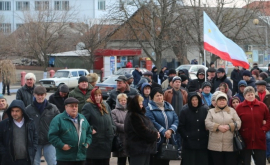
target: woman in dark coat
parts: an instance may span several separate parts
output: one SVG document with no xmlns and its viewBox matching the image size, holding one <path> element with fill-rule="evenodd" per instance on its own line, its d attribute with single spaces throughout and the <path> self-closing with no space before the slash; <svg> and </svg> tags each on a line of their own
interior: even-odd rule
<svg viewBox="0 0 270 165">
<path fill-rule="evenodd" d="M 202 101 L 200 96 L 196 92 L 192 92 L 188 94 L 188 104 L 185 105 L 182 110 L 180 114 L 178 130 L 183 140 L 182 143 L 183 143 L 182 150 L 182 159 L 181 164 L 184 165 L 208 165 L 208 152 L 207 148 L 208 144 L 208 136 L 209 132 L 205 129 L 205 122 L 204 122 L 208 112 L 208 106 L 206 105 L 202 105 Z"/>
<path fill-rule="evenodd" d="M 113 121 L 116 127 L 116 134 L 119 136 L 120 140 L 120 141 L 123 145 L 125 142 L 124 127 L 124 123 L 127 112 L 127 95 L 123 93 L 119 93 L 116 100 L 116 106 L 115 108 L 111 113 Z M 120 165 L 126 165 L 126 162 L 127 154 L 125 150 L 126 149 L 121 150 L 123 151 L 113 152 L 113 157 L 118 157 L 117 164 Z"/>
<path fill-rule="evenodd" d="M 171 104 L 163 100 L 163 92 L 161 88 L 153 88 L 151 91 L 150 96 L 152 100 L 149 101 L 148 106 L 146 109 L 146 115 L 153 123 L 156 129 L 159 130 L 161 139 L 158 142 L 157 148 L 158 146 L 158 149 L 161 145 L 161 144 L 166 142 L 166 140 L 169 140 L 172 144 L 176 145 L 176 133 L 178 125 L 178 117 L 173 108 Z M 159 159 L 154 156 L 153 158 L 152 156 L 151 163 L 154 165 L 169 165 L 170 160 L 167 160 Z"/>
<path fill-rule="evenodd" d="M 145 115 L 145 110 L 143 106 L 143 97 L 138 95 L 128 101 L 128 111 L 124 124 L 124 129 L 126 140 L 125 148 L 126 148 L 127 153 L 130 157 L 130 165 L 149 165 L 150 158 L 150 154 L 152 154 L 156 153 L 156 140 L 161 136 L 155 128 L 153 124 Z"/>
<path fill-rule="evenodd" d="M 112 120 L 109 106 L 106 102 L 102 100 L 102 94 L 101 90 L 97 87 L 91 91 L 90 97 L 87 101 L 87 103 L 83 106 L 82 111 L 82 113 L 85 117 L 91 126 L 92 128 L 92 142 L 87 151 L 86 161 L 85 165 L 109 165 L 111 154 L 112 142 L 113 140 L 115 127 Z"/>
<path fill-rule="evenodd" d="M 157 83 L 158 83 L 158 72 L 157 67 L 153 67 L 152 70 L 153 75 L 152 80 Z"/>
<path fill-rule="evenodd" d="M 236 107 L 236 111 L 241 119 L 242 123 L 241 129 L 239 131 L 245 143 L 246 148 L 241 152 L 242 160 L 243 158 L 244 165 L 250 165 L 251 159 L 251 155 L 257 165 L 262 165 L 266 164 L 266 132 L 270 130 L 270 118 L 269 111 L 265 104 L 263 102 L 259 101 L 255 98 L 255 91 L 253 87 L 249 86 L 245 88 L 243 93 L 245 100 Z M 265 119 L 266 123 L 264 124 L 263 120 L 264 121 Z"/>
</svg>

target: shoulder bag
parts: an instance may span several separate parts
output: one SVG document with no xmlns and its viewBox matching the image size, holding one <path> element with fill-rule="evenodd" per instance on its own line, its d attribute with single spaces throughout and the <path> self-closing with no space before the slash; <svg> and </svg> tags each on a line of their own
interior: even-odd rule
<svg viewBox="0 0 270 165">
<path fill-rule="evenodd" d="M 234 122 L 235 126 L 235 129 L 233 139 L 233 150 L 236 151 L 240 151 L 244 149 L 245 147 L 245 145 L 243 139 L 238 130 L 237 124 L 238 123 Z"/>
</svg>

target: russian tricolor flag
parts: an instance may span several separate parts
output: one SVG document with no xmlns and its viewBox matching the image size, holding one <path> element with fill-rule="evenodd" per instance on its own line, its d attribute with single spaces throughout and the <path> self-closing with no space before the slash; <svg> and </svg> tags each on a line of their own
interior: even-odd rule
<svg viewBox="0 0 270 165">
<path fill-rule="evenodd" d="M 249 69 L 249 64 L 247 60 L 247 57 L 242 48 L 240 47 L 235 43 L 231 40 L 226 37 L 220 32 L 218 28 L 205 12 L 203 13 L 204 25 L 204 49 L 218 56 L 222 59 L 229 61 L 235 66 L 241 66 L 247 69 Z"/>
</svg>

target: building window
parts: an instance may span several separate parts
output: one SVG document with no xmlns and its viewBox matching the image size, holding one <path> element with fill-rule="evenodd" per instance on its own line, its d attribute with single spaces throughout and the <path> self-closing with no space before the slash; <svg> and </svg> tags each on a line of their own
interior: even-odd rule
<svg viewBox="0 0 270 165">
<path fill-rule="evenodd" d="M 9 23 L 1 23 L 0 26 L 0 31 L 4 33 L 10 33 L 11 31 L 11 24 Z"/>
<path fill-rule="evenodd" d="M 98 10 L 105 10 L 105 0 L 98 0 Z"/>
<path fill-rule="evenodd" d="M 48 10 L 49 8 L 49 1 L 35 1 L 35 8 L 36 12 L 38 10 Z"/>
<path fill-rule="evenodd" d="M 30 3 L 27 1 L 17 1 L 16 4 L 16 10 L 21 10 L 19 11 L 28 10 L 30 9 Z"/>
<path fill-rule="evenodd" d="M 3 11 L 11 10 L 11 2 L 9 1 L 3 1 L 1 2 L 0 3 L 0 10 Z"/>
<path fill-rule="evenodd" d="M 16 24 L 16 29 L 17 29 L 23 26 L 24 24 L 19 23 L 21 24 Z"/>
<path fill-rule="evenodd" d="M 69 1 L 55 1 L 54 5 L 54 9 L 57 10 L 69 10 Z"/>
</svg>

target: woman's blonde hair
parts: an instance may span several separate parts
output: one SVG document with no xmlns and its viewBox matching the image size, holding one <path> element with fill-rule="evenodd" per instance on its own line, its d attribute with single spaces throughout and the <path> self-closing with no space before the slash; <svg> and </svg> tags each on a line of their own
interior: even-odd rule
<svg viewBox="0 0 270 165">
<path fill-rule="evenodd" d="M 143 102 L 144 98 L 143 97 L 139 95 L 138 100 L 138 102 Z"/>
<path fill-rule="evenodd" d="M 128 98 L 126 94 L 122 93 L 121 93 L 117 95 L 117 100 L 121 99 L 119 98 L 123 98 L 127 99 Z"/>
</svg>

